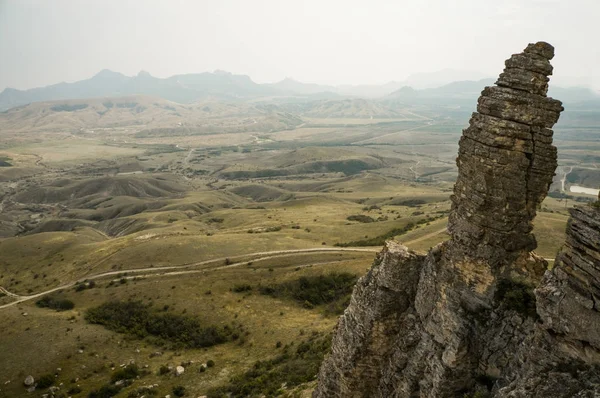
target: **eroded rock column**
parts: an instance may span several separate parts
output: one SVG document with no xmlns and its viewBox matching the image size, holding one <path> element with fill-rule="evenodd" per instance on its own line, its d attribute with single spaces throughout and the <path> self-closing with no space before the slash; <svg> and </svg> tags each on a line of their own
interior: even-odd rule
<svg viewBox="0 0 600 398">
<path fill-rule="evenodd" d="M 457 162 L 459 173 L 452 197 L 452 208 L 448 227 L 454 242 L 470 256 L 487 260 L 504 260 L 507 254 L 534 250 L 537 242 L 531 232 L 536 210 L 546 195 L 557 165 L 556 149 L 552 144 L 552 126 L 556 123 L 563 108 L 560 101 L 547 97 L 548 76 L 552 74 L 552 67 L 549 61 L 554 55 L 554 48 L 547 43 L 539 42 L 527 46 L 523 53 L 512 55 L 506 62 L 504 71 L 494 87 L 485 87 L 478 101 L 477 111 L 473 115 L 460 141 Z"/>
</svg>

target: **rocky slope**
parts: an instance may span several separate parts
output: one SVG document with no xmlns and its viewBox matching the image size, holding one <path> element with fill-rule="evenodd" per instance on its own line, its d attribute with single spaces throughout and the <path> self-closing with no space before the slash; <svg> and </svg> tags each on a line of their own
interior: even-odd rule
<svg viewBox="0 0 600 398">
<path fill-rule="evenodd" d="M 330 355 L 322 365 L 314 397 L 544 397 L 599 396 L 600 387 L 600 209 L 590 206 L 573 209 L 569 225 L 567 245 L 557 258 L 555 267 L 549 272 L 547 262 L 530 251 L 536 247 L 531 224 L 537 208 L 546 195 L 556 167 L 556 150 L 552 143 L 552 128 L 563 108 L 560 102 L 546 97 L 554 48 L 540 41 L 511 57 L 494 87 L 487 87 L 479 98 L 478 107 L 460 141 L 458 159 L 459 175 L 452 198 L 453 206 L 448 225 L 453 239 L 434 248 L 426 255 L 420 255 L 395 242 L 389 242 L 377 258 L 370 272 L 357 283 L 350 304 L 338 324 Z"/>
</svg>

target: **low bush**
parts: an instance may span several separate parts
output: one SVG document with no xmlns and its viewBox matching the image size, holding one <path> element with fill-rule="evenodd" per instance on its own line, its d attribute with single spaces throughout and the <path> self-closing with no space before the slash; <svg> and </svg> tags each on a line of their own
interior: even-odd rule
<svg viewBox="0 0 600 398">
<path fill-rule="evenodd" d="M 115 371 L 111 376 L 111 381 L 112 383 L 116 382 L 120 380 L 128 380 L 137 378 L 140 374 L 139 367 L 135 364 L 131 364 Z"/>
<path fill-rule="evenodd" d="M 50 374 L 45 374 L 38 379 L 36 386 L 36 388 L 41 389 L 45 389 L 51 386 L 55 383 L 55 379 L 54 375 Z"/>
<path fill-rule="evenodd" d="M 112 301 L 88 310 L 85 315 L 85 319 L 90 323 L 103 325 L 110 330 L 135 336 L 139 338 L 151 336 L 161 341 L 175 343 L 184 348 L 196 348 L 207 347 L 233 340 L 236 331 L 231 327 L 203 326 L 197 318 L 191 316 L 165 313 L 161 313 L 138 301 L 130 301 L 126 302 Z"/>
<path fill-rule="evenodd" d="M 412 223 L 409 223 L 403 227 L 399 228 L 395 228 L 382 235 L 371 238 L 361 240 L 353 241 L 342 243 L 337 243 L 333 246 L 342 247 L 369 246 L 382 246 L 385 242 L 387 240 L 399 235 L 403 235 L 411 230 L 416 226 Z"/>
<path fill-rule="evenodd" d="M 232 289 L 232 291 L 238 293 L 251 291 L 252 290 L 252 286 L 248 284 L 236 284 Z"/>
<path fill-rule="evenodd" d="M 97 390 L 91 391 L 88 396 L 90 398 L 112 398 L 116 395 L 123 389 L 122 385 L 118 386 L 113 384 L 106 384 L 101 387 Z"/>
<path fill-rule="evenodd" d="M 502 279 L 497 285 L 494 298 L 505 310 L 513 310 L 525 316 L 536 318 L 537 316 L 535 294 L 534 296 L 533 288 L 522 283 L 506 279 Z"/>
<path fill-rule="evenodd" d="M 275 285 L 261 286 L 259 290 L 261 294 L 267 295 L 278 298 L 288 298 L 296 300 L 297 302 L 307 308 L 312 308 L 318 305 L 335 303 L 339 301 L 347 301 L 358 278 L 355 274 L 345 273 L 332 272 L 332 273 L 315 276 L 302 277 L 298 279 Z"/>
<path fill-rule="evenodd" d="M 36 301 L 36 305 L 41 308 L 48 308 L 53 309 L 57 311 L 64 311 L 73 309 L 75 306 L 74 302 L 70 300 L 62 298 L 56 296 L 46 295 L 41 298 L 40 300 Z"/>
<path fill-rule="evenodd" d="M 283 394 L 282 385 L 285 384 L 288 389 L 314 380 L 318 372 L 321 362 L 330 348 L 331 335 L 321 336 L 315 335 L 310 339 L 299 344 L 294 352 L 287 346 L 282 354 L 271 360 L 256 362 L 251 369 L 244 373 L 233 377 L 227 385 L 210 389 L 207 394 L 208 398 L 225 398 L 259 397 L 263 396 L 271 397 Z"/>
<path fill-rule="evenodd" d="M 347 220 L 350 221 L 357 221 L 363 223 L 371 223 L 376 221 L 371 217 L 366 215 L 362 215 L 360 214 L 358 215 L 352 215 L 347 217 Z"/>
</svg>

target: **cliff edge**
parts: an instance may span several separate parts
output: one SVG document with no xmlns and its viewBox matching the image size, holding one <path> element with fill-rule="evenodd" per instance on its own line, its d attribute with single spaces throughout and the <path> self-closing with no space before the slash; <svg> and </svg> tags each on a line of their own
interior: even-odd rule
<svg viewBox="0 0 600 398">
<path fill-rule="evenodd" d="M 368 273 L 358 281 L 349 306 L 339 320 L 332 344 L 332 351 L 322 365 L 314 398 L 344 397 L 600 397 L 600 209 L 594 206 L 580 206 L 572 210 L 567 232 L 567 241 L 550 272 L 547 262 L 535 254 L 536 242 L 531 232 L 536 210 L 546 195 L 557 165 L 556 149 L 552 144 L 552 128 L 563 109 L 562 102 L 546 97 L 554 47 L 539 41 L 509 58 L 495 86 L 483 89 L 477 108 L 460 140 L 457 162 L 459 173 L 454 189 L 448 227 L 452 238 L 420 256 L 396 242 L 388 242 Z"/>
</svg>

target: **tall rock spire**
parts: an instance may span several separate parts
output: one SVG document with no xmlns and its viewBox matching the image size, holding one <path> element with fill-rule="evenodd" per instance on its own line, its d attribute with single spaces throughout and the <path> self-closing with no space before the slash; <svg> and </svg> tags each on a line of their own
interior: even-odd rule
<svg viewBox="0 0 600 398">
<path fill-rule="evenodd" d="M 549 263 L 530 251 L 536 247 L 531 224 L 537 208 L 546 195 L 556 167 L 556 150 L 552 145 L 552 127 L 563 109 L 560 102 L 546 97 L 553 47 L 546 43 L 535 43 L 510 58 L 495 87 L 484 88 L 478 106 L 460 140 L 458 160 L 459 175 L 455 186 L 449 223 L 452 239 L 431 249 L 426 256 L 412 252 L 397 242 L 388 241 L 368 273 L 357 282 L 349 305 L 337 325 L 330 355 L 323 361 L 314 398 L 407 398 L 411 397 L 436 398 L 487 396 L 496 398 L 513 397 L 559 398 L 600 396 L 600 204 L 573 208 L 567 231 L 567 242 L 551 271 L 546 270 Z"/>
<path fill-rule="evenodd" d="M 454 242 L 465 248 L 465 252 L 482 259 L 503 259 L 506 253 L 528 252 L 536 248 L 535 239 L 531 233 L 533 220 L 537 208 L 545 197 L 552 180 L 557 163 L 556 149 L 552 144 L 552 126 L 556 123 L 563 108 L 560 101 L 546 97 L 552 67 L 549 61 L 554 55 L 554 48 L 546 43 L 529 44 L 522 53 L 513 55 L 506 62 L 504 71 L 496 82 L 497 86 L 484 88 L 478 101 L 477 112 L 473 114 L 468 127 L 464 131 L 460 141 L 457 162 L 459 173 L 452 197 L 452 208 L 448 227 Z"/>
</svg>

